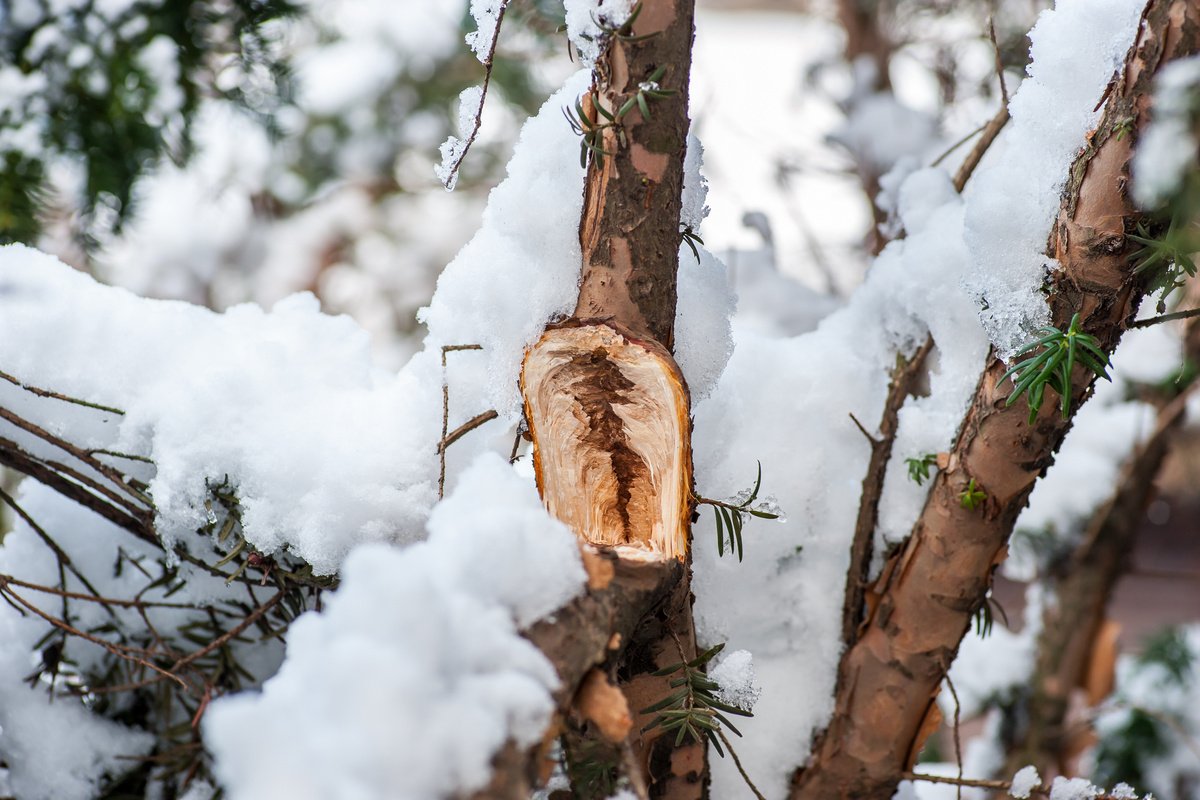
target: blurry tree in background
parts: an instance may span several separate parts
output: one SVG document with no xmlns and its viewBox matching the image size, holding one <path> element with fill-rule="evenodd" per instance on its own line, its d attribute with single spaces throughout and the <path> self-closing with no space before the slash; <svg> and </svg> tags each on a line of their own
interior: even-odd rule
<svg viewBox="0 0 1200 800">
<path fill-rule="evenodd" d="M 457 93 L 480 80 L 483 67 L 459 43 L 472 22 L 463 4 L 261 0 L 68 4 L 64 9 L 34 0 L 6 0 L 0 6 L 0 83 L 7 93 L 0 108 L 0 151 L 7 171 L 0 183 L 0 240 L 37 244 L 97 276 L 147 295 L 183 299 L 220 309 L 249 300 L 270 304 L 293 291 L 314 290 L 331 311 L 352 311 L 376 336 L 383 355 L 396 365 L 411 351 L 415 309 L 426 303 L 438 271 L 471 230 L 485 190 L 495 182 L 521 120 L 541 102 L 550 87 L 537 68 L 564 47 L 555 35 L 562 22 L 562 7 L 546 0 L 514 1 L 493 68 L 493 89 L 481 142 L 463 171 L 462 190 L 452 202 L 437 196 L 429 165 L 437 145 L 453 128 Z"/>
</svg>

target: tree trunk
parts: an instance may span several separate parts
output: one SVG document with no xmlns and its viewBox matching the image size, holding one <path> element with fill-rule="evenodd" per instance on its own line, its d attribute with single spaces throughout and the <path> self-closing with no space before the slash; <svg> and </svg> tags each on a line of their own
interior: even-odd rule
<svg viewBox="0 0 1200 800">
<path fill-rule="evenodd" d="M 1006 542 L 1035 482 L 1050 464 L 1070 425 L 1049 402 L 1030 426 L 1025 404 L 1004 405 L 1010 389 L 999 384 L 1006 366 L 990 357 L 951 453 L 948 467 L 938 475 L 909 540 L 885 568 L 875 606 L 858 641 L 842 657 L 833 719 L 815 746 L 810 764 L 794 775 L 791 798 L 891 798 L 899 779 L 920 750 L 923 724 L 975 611 L 984 601 L 994 566 L 1004 557 Z M 1054 323 L 1064 330 L 1074 312 L 1110 353 L 1135 312 L 1144 292 L 1129 263 L 1125 232 L 1137 216 L 1124 193 L 1133 137 L 1118 135 L 1131 119 L 1144 124 L 1152 75 L 1165 60 L 1195 52 L 1200 10 L 1185 0 L 1152 0 L 1123 75 L 1114 83 L 1100 124 L 1073 167 L 1049 246 L 1062 267 L 1050 303 Z M 1077 409 L 1090 393 L 1093 375 L 1076 366 L 1072 408 Z M 970 479 L 988 495 L 982 507 L 968 511 L 959 501 Z"/>
<path fill-rule="evenodd" d="M 521 380 L 539 490 L 550 512 L 571 526 L 585 543 L 609 549 L 620 559 L 684 571 L 662 603 L 647 612 L 639 629 L 627 634 L 599 665 L 611 678 L 620 680 L 633 713 L 668 695 L 670 679 L 647 674 L 695 654 L 688 545 L 693 506 L 690 395 L 672 354 L 676 299 L 683 166 L 689 123 L 687 115 L 694 0 L 641 0 L 630 23 L 614 27 L 595 65 L 593 86 L 578 105 L 590 155 L 580 231 L 583 259 L 578 302 L 572 318 L 552 325 L 526 355 Z M 624 744 L 633 755 L 623 770 L 642 769 L 650 797 L 699 798 L 707 775 L 704 744 L 687 743 L 679 749 L 658 730 L 642 736 L 640 718 Z"/>
</svg>

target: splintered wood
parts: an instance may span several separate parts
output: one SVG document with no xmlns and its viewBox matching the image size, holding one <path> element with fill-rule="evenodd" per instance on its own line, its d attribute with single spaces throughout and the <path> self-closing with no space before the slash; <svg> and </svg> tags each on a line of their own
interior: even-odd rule
<svg viewBox="0 0 1200 800">
<path fill-rule="evenodd" d="M 520 379 L 533 446 L 534 468 L 539 489 L 549 512 L 572 528 L 582 540 L 595 545 L 620 548 L 622 556 L 642 554 L 681 559 L 686 553 L 691 480 L 689 403 L 686 386 L 675 362 L 659 344 L 627 337 L 606 324 L 549 329 L 526 355 Z"/>
</svg>

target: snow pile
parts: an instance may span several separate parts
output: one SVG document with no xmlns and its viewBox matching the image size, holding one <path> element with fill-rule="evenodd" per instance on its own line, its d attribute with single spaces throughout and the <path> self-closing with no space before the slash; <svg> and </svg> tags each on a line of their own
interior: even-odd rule
<svg viewBox="0 0 1200 800">
<path fill-rule="evenodd" d="M 1101 114 L 1094 109 L 1111 75 L 1122 63 L 1136 33 L 1143 3 L 1138 0 L 1065 0 L 1042 14 L 1030 34 L 1032 62 L 1027 77 L 1009 104 L 1012 119 L 988 156 L 988 162 L 999 167 L 981 171 L 967 190 L 968 208 L 965 233 L 973 268 L 964 275 L 964 287 L 977 300 L 985 329 L 1005 360 L 1026 340 L 1034 329 L 1049 322 L 1048 307 L 1040 290 L 1048 272 L 1056 266 L 1046 255 L 1047 240 L 1069 168 Z"/>
<path fill-rule="evenodd" d="M 1012 779 L 1009 795 L 1020 800 L 1028 800 L 1033 789 L 1041 784 L 1041 778 L 1035 766 L 1027 765 L 1016 772 Z"/>
<path fill-rule="evenodd" d="M 717 556 L 712 514 L 703 514 L 694 531 L 696 615 L 702 640 L 752 651 L 763 694 L 754 718 L 738 724 L 747 742 L 738 748 L 744 766 L 767 796 L 783 796 L 790 771 L 810 745 L 812 732 L 825 723 L 830 712 L 840 646 L 840 613 L 849 548 L 870 447 L 846 414 L 852 413 L 870 429 L 877 424 L 897 351 L 910 353 L 932 332 L 939 354 L 930 361 L 930 396 L 907 404 L 897 445 L 900 477 L 889 474 L 880 527 L 906 535 L 925 493 L 904 478 L 902 457 L 917 449 L 947 445 L 972 394 L 987 351 L 987 342 L 968 297 L 960 289 L 959 276 L 968 261 L 961 236 L 963 207 L 944 172 L 916 176 L 926 190 L 911 192 L 906 211 L 909 236 L 889 245 L 846 306 L 825 317 L 814 332 L 788 339 L 768 338 L 740 326 L 736 332 L 737 347 L 713 396 L 697 405 L 694 444 L 698 492 L 707 497 L 731 497 L 754 482 L 757 461 L 763 465 L 762 495 L 774 494 L 790 516 L 785 524 L 751 520 L 744 531 L 745 561 Z M 731 762 L 713 758 L 713 796 L 740 798 L 749 794 Z"/>
<path fill-rule="evenodd" d="M 1156 76 L 1152 121 L 1139 139 L 1133 166 L 1133 196 L 1143 208 L 1152 209 L 1166 202 L 1178 189 L 1187 170 L 1195 166 L 1200 148 L 1195 131 L 1200 105 L 1200 56 L 1193 56 L 1166 64 Z"/>
<path fill-rule="evenodd" d="M 286 664 L 258 695 L 241 695 L 215 703 L 204 721 L 205 740 L 216 756 L 217 773 L 231 798 L 427 798 L 466 795 L 485 786 L 491 774 L 491 756 L 509 739 L 525 747 L 539 740 L 554 708 L 550 693 L 558 683 L 552 664 L 519 633 L 519 626 L 564 605 L 582 586 L 585 578 L 573 535 L 545 512 L 535 491 L 497 456 L 480 459 L 462 478 L 459 488 L 430 518 L 430 539 L 402 552 L 383 547 L 360 547 L 347 561 L 342 585 L 321 615 L 307 615 L 291 627 Z"/>
<path fill-rule="evenodd" d="M 365 541 L 412 541 L 436 492 L 434 457 L 417 455 L 436 446 L 439 409 L 436 373 L 421 375 L 420 366 L 396 376 L 372 369 L 367 335 L 348 318 L 322 316 L 312 295 L 295 295 L 268 312 L 251 305 L 239 306 L 222 315 L 182 303 L 144 300 L 122 290 L 102 286 L 36 251 L 16 245 L 0 249 L 3 312 L 0 316 L 0 363 L 21 381 L 125 410 L 124 416 L 80 415 L 77 406 L 32 401 L 34 396 L 5 382 L 0 388 L 0 403 L 85 447 L 99 447 L 154 459 L 156 470 L 149 480 L 160 534 L 169 545 L 205 524 L 206 481 L 229 479 L 242 501 L 242 520 L 247 541 L 266 555 L 285 548 L 312 564 L 317 573 L 332 573 L 353 544 Z M 5 422 L 4 436 L 18 437 Z"/>
<path fill-rule="evenodd" d="M 761 688 L 757 685 L 752 654 L 745 650 L 738 650 L 723 657 L 709 672 L 709 677 L 721 686 L 717 695 L 725 703 L 747 711 L 752 711 L 761 694 Z"/>
</svg>

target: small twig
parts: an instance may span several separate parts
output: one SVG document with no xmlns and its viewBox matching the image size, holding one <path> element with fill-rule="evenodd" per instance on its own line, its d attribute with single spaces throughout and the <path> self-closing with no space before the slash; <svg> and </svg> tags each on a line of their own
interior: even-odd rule
<svg viewBox="0 0 1200 800">
<path fill-rule="evenodd" d="M 961 193 L 969 179 L 987 151 L 1008 121 L 1010 117 L 1007 104 L 1003 104 L 995 116 L 986 124 L 980 138 L 961 164 L 954 176 L 953 181 L 956 191 Z"/>
<path fill-rule="evenodd" d="M 1129 328 L 1143 328 L 1175 320 L 1192 318 L 1200 315 L 1200 308 L 1194 308 L 1165 314 L 1137 321 L 1130 324 Z"/>
<path fill-rule="evenodd" d="M 151 464 L 156 464 L 151 458 L 134 454 L 130 454 L 118 451 L 103 449 L 92 449 L 85 451 L 90 455 L 107 455 L 119 458 L 141 462 Z"/>
<path fill-rule="evenodd" d="M 180 659 L 173 664 L 171 670 L 175 671 L 191 663 L 225 644 L 230 640 L 242 633 L 282 600 L 287 590 L 282 589 L 251 613 L 240 623 L 201 649 L 190 654 Z"/>
<path fill-rule="evenodd" d="M 67 453 L 98 473 L 123 490 L 126 496 L 119 495 L 114 490 L 76 469 L 40 456 L 34 455 L 26 451 L 28 455 L 72 479 L 93 489 L 134 512 L 141 510 L 140 503 L 150 506 L 148 499 L 124 482 L 125 476 L 114 468 L 90 457 L 83 449 L 0 406 L 0 418 Z"/>
<path fill-rule="evenodd" d="M 55 555 L 59 563 L 71 571 L 89 591 L 96 595 L 97 591 L 88 579 L 75 567 L 68 554 L 57 543 L 4 489 L 0 487 L 0 500 L 10 507 L 51 550 Z M 36 588 L 31 586 L 27 588 Z"/>
<path fill-rule="evenodd" d="M 519 425 L 517 431 L 515 432 L 513 444 L 509 460 L 510 465 L 515 463 L 518 459 L 518 454 L 521 438 L 521 433 Z"/>
<path fill-rule="evenodd" d="M 508 0 L 503 0 L 497 13 L 494 31 L 484 63 L 485 69 L 484 79 L 482 83 L 478 107 L 475 114 L 471 129 L 450 169 L 441 177 L 444 186 L 448 190 L 453 188 L 459 170 L 466 156 L 477 137 L 481 127 L 482 115 L 491 80 L 496 50 L 504 16 L 508 6 Z"/>
<path fill-rule="evenodd" d="M 718 729 L 717 734 L 728 751 L 734 763 L 744 782 L 753 793 L 758 800 L 766 800 L 762 794 L 753 782 L 744 768 L 734 748 L 722 729 Z"/>
<path fill-rule="evenodd" d="M 24 383 L 18 379 L 0 370 L 0 378 L 9 382 L 24 390 L 41 397 L 49 398 L 123 416 L 125 412 L 116 408 L 79 399 L 48 390 L 35 387 Z"/>
<path fill-rule="evenodd" d="M 79 593 L 21 580 L 13 576 L 0 573 L 0 584 L 10 584 L 35 591 L 62 597 L 107 605 L 130 608 L 168 608 L 198 610 L 203 610 L 208 607 L 195 604 L 123 599 L 105 597 L 94 594 Z"/>
<path fill-rule="evenodd" d="M 10 588 L 4 580 L 0 578 L 0 594 L 15 601 L 56 628 L 97 645 L 115 656 L 147 668 L 177 683 L 185 689 L 189 686 L 182 678 L 153 664 L 142 657 L 152 655 L 144 649 L 130 647 L 105 640 L 78 629 L 66 622 L 50 615 L 26 600 Z"/>
<path fill-rule="evenodd" d="M 994 24 L 994 18 L 989 17 L 988 24 L 988 32 L 990 40 L 993 45 L 996 72 L 1000 86 L 1003 104 L 1007 107 L 1009 100 L 1009 96 L 1004 75 L 1001 53 L 996 34 Z"/>
<path fill-rule="evenodd" d="M 990 121 L 983 123 L 963 136 L 952 144 L 930 163 L 930 167 L 936 167 L 939 165 L 956 150 L 975 136 L 983 132 L 986 128 Z"/>
<path fill-rule="evenodd" d="M 908 360 L 898 363 L 893 373 L 879 426 L 880 439 L 868 434 L 861 423 L 851 413 L 851 418 L 870 442 L 871 452 L 863 481 L 850 558 L 842 610 L 842 636 L 847 648 L 855 641 L 864 612 L 866 591 L 874 548 L 874 539 L 885 478 L 899 424 L 899 413 L 907 399 L 916 389 L 917 380 L 924 370 L 925 361 L 935 345 L 932 336 L 928 337 Z"/>
<path fill-rule="evenodd" d="M 960 722 L 961 704 L 947 668 L 945 680 L 955 704 L 953 724 L 953 734 L 955 749 L 955 756 L 958 773 L 957 777 L 961 781 L 963 777 L 963 771 L 962 752 L 960 734 Z M 962 792 L 962 783 L 956 785 L 956 800 L 961 800 Z"/>
<path fill-rule="evenodd" d="M 447 372 L 447 353 L 471 350 L 482 350 L 482 346 L 477 344 L 462 344 L 460 345 L 446 345 L 442 347 L 441 361 L 442 375 L 442 388 L 443 410 L 440 443 L 437 450 L 439 457 L 439 470 L 438 493 L 439 500 L 444 497 L 446 468 L 445 445 L 448 434 L 449 404 L 449 396 Z"/>
<path fill-rule="evenodd" d="M 443 453 L 451 445 L 460 439 L 468 433 L 488 422 L 495 419 L 500 415 L 494 410 L 489 410 L 478 415 L 444 436 L 443 440 L 439 443 L 437 451 Z"/>
<path fill-rule="evenodd" d="M 942 776 L 908 771 L 901 773 L 900 777 L 905 780 L 954 785 L 961 787 L 980 788 L 1006 792 L 1012 788 L 1012 781 L 958 778 L 949 776 Z M 1029 789 L 1032 794 L 1049 796 L 1051 788 L 1042 784 Z M 1095 796 L 1094 800 L 1120 800 L 1116 796 L 1109 794 L 1100 794 Z"/>
<path fill-rule="evenodd" d="M 869 433 L 863 425 L 851 411 L 848 415 L 858 429 L 868 441 L 873 448 L 880 443 L 873 435 Z"/>
</svg>

